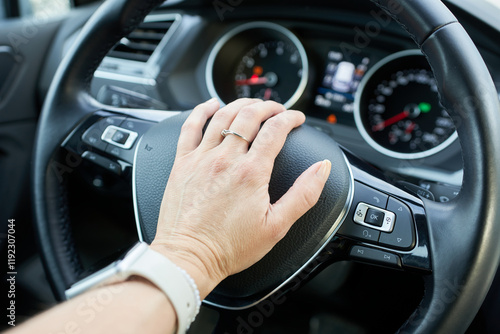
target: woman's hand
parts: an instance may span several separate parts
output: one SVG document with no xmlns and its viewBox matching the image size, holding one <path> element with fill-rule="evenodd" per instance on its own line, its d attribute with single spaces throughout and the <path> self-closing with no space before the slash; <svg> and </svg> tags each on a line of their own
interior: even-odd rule
<svg viewBox="0 0 500 334">
<path fill-rule="evenodd" d="M 305 115 L 299 111 L 287 110 L 280 104 L 274 102 L 248 99 L 240 99 L 220 109 L 217 101 L 213 99 L 196 107 L 186 121 L 180 135 L 175 162 L 163 197 L 156 236 L 151 246 L 185 270 L 195 279 L 203 299 L 222 279 L 247 268 L 259 260 L 281 240 L 295 221 L 315 205 L 329 176 L 331 165 L 329 161 L 319 162 L 313 165 L 298 178 L 293 186 L 278 202 L 271 204 L 268 189 L 275 158 L 281 150 L 290 131 L 305 121 Z M 229 129 L 246 137 L 252 145 L 235 135 L 221 136 L 222 129 Z M 213 116 L 203 136 L 202 131 L 208 119 Z"/>
</svg>

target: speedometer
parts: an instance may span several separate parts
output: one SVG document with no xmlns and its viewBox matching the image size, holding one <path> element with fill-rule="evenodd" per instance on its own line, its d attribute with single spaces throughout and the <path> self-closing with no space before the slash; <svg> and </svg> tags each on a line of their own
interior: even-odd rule
<svg viewBox="0 0 500 334">
<path fill-rule="evenodd" d="M 211 95 L 217 97 L 224 103 L 228 103 L 238 98 L 259 98 L 265 100 L 272 100 L 284 104 L 287 108 L 293 106 L 301 96 L 307 84 L 308 78 L 308 61 L 304 48 L 296 36 L 287 29 L 277 24 L 266 22 L 251 22 L 237 27 L 225 34 L 215 45 L 209 57 L 206 70 L 207 86 Z"/>
<path fill-rule="evenodd" d="M 261 43 L 253 47 L 242 58 L 236 69 L 234 81 L 236 98 L 259 98 L 265 100 L 272 100 L 281 103 L 288 102 L 299 86 L 302 79 L 302 66 L 300 52 L 294 44 L 280 40 L 274 40 Z"/>
<path fill-rule="evenodd" d="M 414 159 L 423 158 L 437 153 L 450 145 L 457 137 L 453 121 L 439 101 L 437 85 L 430 67 L 421 52 L 417 50 L 399 52 L 383 60 L 372 69 L 361 83 L 355 110 L 355 116 L 356 124 L 363 138 L 376 150 L 391 157 L 403 159 Z"/>
</svg>

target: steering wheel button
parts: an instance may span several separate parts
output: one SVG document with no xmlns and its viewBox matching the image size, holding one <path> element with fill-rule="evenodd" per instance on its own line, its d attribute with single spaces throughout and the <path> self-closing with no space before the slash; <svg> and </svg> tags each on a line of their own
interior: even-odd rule
<svg viewBox="0 0 500 334">
<path fill-rule="evenodd" d="M 101 126 L 103 126 L 103 131 L 108 125 L 112 125 L 119 126 L 125 121 L 125 117 L 107 117 L 101 122 L 105 123 Z"/>
<path fill-rule="evenodd" d="M 374 229 L 359 225 L 355 223 L 348 217 L 339 230 L 338 234 L 345 236 L 354 238 L 362 240 L 373 243 L 377 242 L 380 236 L 380 231 L 374 230 Z"/>
<path fill-rule="evenodd" d="M 101 140 L 100 135 L 97 134 L 92 132 L 90 128 L 89 130 L 88 130 L 84 133 L 82 137 L 82 141 L 86 144 L 98 149 L 104 151 L 107 145 L 104 141 Z"/>
<path fill-rule="evenodd" d="M 381 211 L 373 209 L 368 209 L 365 219 L 365 223 L 379 227 L 383 227 L 382 226 L 384 222 L 385 214 Z"/>
<path fill-rule="evenodd" d="M 82 141 L 88 145 L 89 145 L 100 150 L 104 151 L 107 145 L 107 143 L 102 140 L 101 137 L 104 129 L 101 124 L 101 122 L 95 124 L 85 131 L 83 135 L 82 136 Z"/>
<path fill-rule="evenodd" d="M 87 151 L 82 154 L 82 156 L 83 158 L 88 160 L 91 161 L 95 162 L 98 158 L 98 155 L 94 153 Z"/>
<path fill-rule="evenodd" d="M 387 209 L 395 213 L 396 219 L 392 233 L 381 233 L 379 241 L 380 244 L 404 250 L 411 249 L 413 246 L 415 241 L 415 237 L 412 214 L 409 208 L 403 203 L 391 197 L 389 200 Z"/>
<path fill-rule="evenodd" d="M 119 159 L 129 163 L 133 163 L 135 152 L 135 150 L 126 150 L 116 146 L 110 145 L 108 145 L 105 151 L 107 153 Z"/>
<path fill-rule="evenodd" d="M 395 220 L 395 216 L 392 212 L 375 207 L 375 206 L 364 203 L 359 203 L 356 208 L 353 217 L 354 222 L 357 224 L 384 232 L 391 232 L 393 229 Z"/>
<path fill-rule="evenodd" d="M 111 160 L 92 152 L 87 151 L 82 154 L 82 158 L 92 162 L 97 165 L 104 168 L 109 171 L 115 174 L 120 175 L 122 171 L 121 166 L 117 163 Z"/>
<path fill-rule="evenodd" d="M 148 131 L 149 129 L 153 124 L 153 123 L 148 122 L 135 119 L 131 118 L 127 118 L 124 123 L 120 126 L 121 128 L 135 132 L 141 135 Z"/>
<path fill-rule="evenodd" d="M 357 203 L 361 202 L 366 203 L 378 208 L 385 209 L 389 196 L 385 194 L 356 181 L 355 183 L 354 202 L 352 203 Z"/>
<path fill-rule="evenodd" d="M 119 130 L 117 131 L 116 131 L 112 138 L 112 141 L 116 143 L 122 144 L 122 145 L 126 143 L 130 135 L 127 133 Z"/>
<path fill-rule="evenodd" d="M 358 246 L 353 246 L 350 252 L 350 256 L 355 259 L 358 259 L 364 262 L 372 263 L 377 264 L 401 268 L 401 263 L 400 258 L 395 254 L 366 247 Z"/>
<path fill-rule="evenodd" d="M 138 137 L 138 133 L 111 125 L 105 129 L 105 130 L 101 137 L 102 140 L 110 144 L 125 150 L 128 150 L 133 147 Z"/>
</svg>

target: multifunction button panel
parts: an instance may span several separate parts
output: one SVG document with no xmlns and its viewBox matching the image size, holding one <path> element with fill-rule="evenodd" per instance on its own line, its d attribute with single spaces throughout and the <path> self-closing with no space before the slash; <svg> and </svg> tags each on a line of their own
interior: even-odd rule
<svg viewBox="0 0 500 334">
<path fill-rule="evenodd" d="M 135 149 L 140 137 L 154 124 L 152 123 L 136 119 L 116 116 L 101 119 L 85 131 L 82 136 L 82 141 L 93 148 L 103 152 L 107 155 L 126 164 L 132 164 L 134 159 Z M 119 163 L 93 151 L 85 151 L 82 157 L 99 165 L 116 174 L 121 174 L 123 163 Z"/>
<path fill-rule="evenodd" d="M 408 250 L 414 247 L 415 243 L 415 233 L 412 213 L 406 204 L 396 199 L 363 184 L 355 181 L 355 191 L 353 204 L 348 216 L 339 231 L 338 234 L 371 243 L 402 250 Z"/>
</svg>

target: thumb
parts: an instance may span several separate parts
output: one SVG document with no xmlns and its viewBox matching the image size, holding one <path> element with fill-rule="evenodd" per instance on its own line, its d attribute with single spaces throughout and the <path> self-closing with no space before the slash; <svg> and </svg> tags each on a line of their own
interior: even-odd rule
<svg viewBox="0 0 500 334">
<path fill-rule="evenodd" d="M 328 160 L 324 160 L 313 165 L 301 174 L 294 183 L 292 187 L 274 204 L 268 212 L 269 215 L 268 220 L 271 224 L 280 224 L 280 226 L 284 230 L 283 237 L 293 224 L 297 220 L 316 204 L 322 192 L 331 171 L 331 162 Z"/>
</svg>

